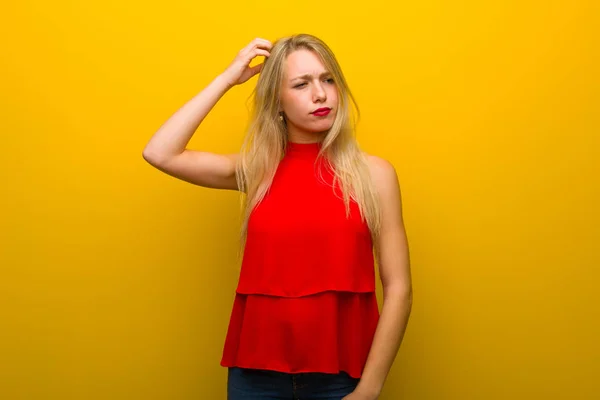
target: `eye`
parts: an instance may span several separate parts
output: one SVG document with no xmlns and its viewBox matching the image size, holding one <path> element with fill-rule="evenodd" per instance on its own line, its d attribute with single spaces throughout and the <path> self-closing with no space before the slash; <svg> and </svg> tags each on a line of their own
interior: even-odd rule
<svg viewBox="0 0 600 400">
<path fill-rule="evenodd" d="M 335 82 L 333 78 L 327 78 L 325 81 L 332 84 Z M 304 83 L 302 83 L 294 86 L 294 88 L 299 88 L 304 86 L 305 84 L 306 86 L 306 82 Z"/>
</svg>

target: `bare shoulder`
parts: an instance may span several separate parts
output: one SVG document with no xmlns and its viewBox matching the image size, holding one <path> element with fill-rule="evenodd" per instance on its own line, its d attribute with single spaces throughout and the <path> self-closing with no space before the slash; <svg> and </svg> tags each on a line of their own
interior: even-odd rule
<svg viewBox="0 0 600 400">
<path fill-rule="evenodd" d="M 399 190 L 399 185 L 397 173 L 395 167 L 391 162 L 381 157 L 365 153 L 368 164 L 371 177 L 372 178 L 376 188 L 380 194 L 388 194 Z"/>
<path fill-rule="evenodd" d="M 381 220 L 382 224 L 381 229 L 382 237 L 384 237 L 396 244 L 398 239 L 404 236 L 403 225 L 402 196 L 399 181 L 396 170 L 393 164 L 384 158 L 366 154 L 369 166 L 371 178 L 378 196 L 381 213 Z M 384 249 L 393 248 L 397 249 L 395 244 L 390 247 L 387 243 L 391 242 L 385 240 L 376 245 Z M 387 271 L 386 275 L 391 274 Z"/>
</svg>

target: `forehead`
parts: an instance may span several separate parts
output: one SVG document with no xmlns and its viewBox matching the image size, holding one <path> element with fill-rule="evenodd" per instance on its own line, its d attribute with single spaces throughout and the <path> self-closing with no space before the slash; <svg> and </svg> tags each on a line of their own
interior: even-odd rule
<svg viewBox="0 0 600 400">
<path fill-rule="evenodd" d="M 294 77 L 298 75 L 309 74 L 318 75 L 326 70 L 324 65 L 316 54 L 308 50 L 302 49 L 292 52 L 287 59 L 285 65 L 285 73 L 287 77 Z"/>
</svg>

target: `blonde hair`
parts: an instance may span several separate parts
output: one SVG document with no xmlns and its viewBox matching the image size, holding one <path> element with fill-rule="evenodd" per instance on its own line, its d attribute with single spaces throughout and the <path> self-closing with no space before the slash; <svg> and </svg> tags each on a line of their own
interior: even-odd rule
<svg viewBox="0 0 600 400">
<path fill-rule="evenodd" d="M 323 41 L 312 35 L 304 33 L 281 38 L 274 43 L 259 75 L 257 84 L 251 95 L 253 102 L 249 124 L 240 154 L 240 160 L 236 169 L 236 177 L 239 189 L 243 193 L 241 205 L 242 213 L 242 224 L 240 234 L 240 256 L 246 244 L 249 217 L 252 211 L 263 199 L 272 182 L 279 162 L 284 155 L 288 140 L 286 123 L 279 118 L 280 102 L 280 92 L 284 76 L 285 61 L 292 52 L 303 49 L 314 52 L 320 59 L 333 78 L 337 88 L 339 101 L 335 120 L 323 140 L 318 158 L 323 157 L 332 168 L 334 175 L 334 185 L 338 181 L 342 191 L 347 217 L 350 213 L 350 198 L 358 204 L 362 221 L 366 220 L 373 239 L 379 236 L 381 223 L 379 201 L 370 174 L 366 156 L 360 149 L 355 137 L 355 123 L 350 108 L 351 101 L 360 119 L 360 111 L 343 75 L 341 68 L 330 48 Z"/>
</svg>

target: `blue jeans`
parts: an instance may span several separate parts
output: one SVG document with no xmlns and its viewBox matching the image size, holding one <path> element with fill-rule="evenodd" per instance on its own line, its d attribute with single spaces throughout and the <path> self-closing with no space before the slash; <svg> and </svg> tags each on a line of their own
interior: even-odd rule
<svg viewBox="0 0 600 400">
<path fill-rule="evenodd" d="M 340 400 L 355 389 L 360 379 L 351 377 L 347 373 L 331 374 L 311 372 L 307 373 L 288 373 L 265 370 L 230 367 L 228 371 L 227 391 L 229 400 Z"/>
</svg>

